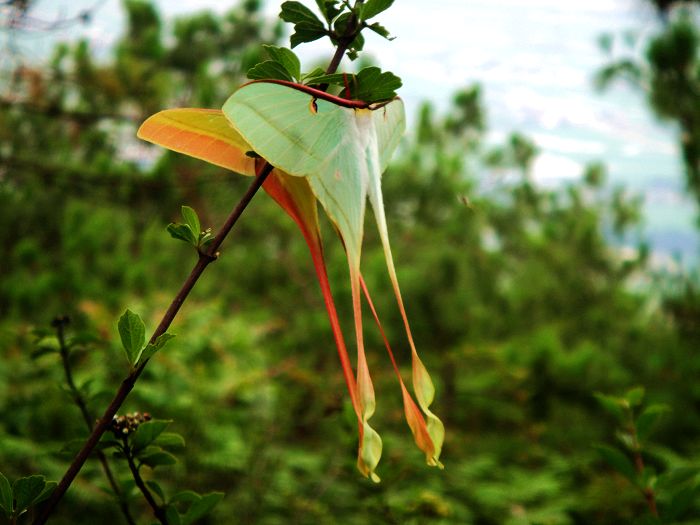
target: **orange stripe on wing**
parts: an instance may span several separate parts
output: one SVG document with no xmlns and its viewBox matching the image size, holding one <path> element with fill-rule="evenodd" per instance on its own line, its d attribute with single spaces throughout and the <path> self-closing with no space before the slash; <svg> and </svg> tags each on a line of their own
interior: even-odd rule
<svg viewBox="0 0 700 525">
<path fill-rule="evenodd" d="M 148 118 L 138 130 L 137 137 L 172 150 L 197 158 L 244 175 L 253 175 L 255 171 L 255 159 L 248 157 L 245 152 L 252 149 L 228 122 L 221 110 L 214 110 L 191 108 L 164 110 Z"/>
</svg>

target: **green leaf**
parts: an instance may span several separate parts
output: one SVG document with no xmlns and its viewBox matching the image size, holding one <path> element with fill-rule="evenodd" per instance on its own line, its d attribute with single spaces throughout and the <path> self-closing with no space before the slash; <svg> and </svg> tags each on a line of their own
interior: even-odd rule
<svg viewBox="0 0 700 525">
<path fill-rule="evenodd" d="M 140 356 L 140 362 L 144 362 L 149 359 L 157 352 L 165 346 L 169 341 L 175 337 L 175 335 L 166 332 L 166 333 L 160 335 L 153 344 L 147 344 Z"/>
<path fill-rule="evenodd" d="M 274 79 L 278 80 L 295 81 L 284 66 L 278 62 L 271 60 L 267 60 L 257 64 L 247 72 L 247 77 L 254 80 Z"/>
<path fill-rule="evenodd" d="M 658 479 L 656 471 L 652 466 L 647 465 L 643 468 L 642 472 L 639 477 L 639 486 L 645 489 L 655 490 L 654 489 Z"/>
<path fill-rule="evenodd" d="M 165 466 L 172 465 L 177 463 L 177 458 L 173 455 L 165 451 L 161 451 L 153 452 L 139 457 L 139 461 L 143 464 L 148 466 L 152 468 L 156 468 L 158 466 Z"/>
<path fill-rule="evenodd" d="M 353 98 L 369 102 L 375 102 L 392 99 L 396 96 L 396 90 L 402 86 L 402 80 L 391 72 L 383 72 L 377 67 L 373 66 L 362 69 L 356 76 L 356 86 L 353 92 Z"/>
<path fill-rule="evenodd" d="M 211 242 L 215 237 L 208 228 L 207 230 L 201 234 L 200 235 L 199 242 L 199 246 L 203 248 L 206 248 Z"/>
<path fill-rule="evenodd" d="M 392 37 L 389 32 L 385 27 L 378 23 L 373 23 L 367 26 L 371 30 L 388 40 L 393 40 L 397 37 Z"/>
<path fill-rule="evenodd" d="M 55 336 L 55 329 L 51 328 L 43 327 L 36 327 L 31 329 L 31 334 L 37 341 L 44 337 Z"/>
<path fill-rule="evenodd" d="M 695 503 L 700 495 L 700 485 L 681 488 L 682 489 L 674 493 L 668 506 L 667 511 L 663 513 L 664 517 L 669 523 L 682 516 L 683 513 Z"/>
<path fill-rule="evenodd" d="M 361 13 L 361 17 L 362 21 L 370 19 L 389 8 L 393 3 L 394 0 L 369 0 L 364 4 L 362 6 Z"/>
<path fill-rule="evenodd" d="M 327 22 L 329 22 L 335 18 L 341 11 L 337 6 L 338 0 L 315 0 L 318 7 Z"/>
<path fill-rule="evenodd" d="M 60 353 L 60 344 L 57 337 L 53 335 L 49 336 L 43 337 L 36 342 L 36 346 L 35 350 L 31 354 L 31 358 L 34 359 L 50 353 Z"/>
<path fill-rule="evenodd" d="M 629 480 L 636 484 L 637 482 L 637 473 L 634 466 L 629 458 L 623 453 L 617 449 L 607 446 L 602 445 L 595 447 L 604 460 L 617 471 Z"/>
<path fill-rule="evenodd" d="M 645 391 L 644 387 L 639 386 L 631 389 L 627 391 L 625 395 L 625 399 L 630 407 L 635 407 L 640 405 L 644 399 Z"/>
<path fill-rule="evenodd" d="M 91 332 L 81 332 L 68 339 L 66 345 L 70 348 L 78 347 L 82 347 L 93 344 L 100 343 L 101 341 L 100 337 L 96 334 Z"/>
<path fill-rule="evenodd" d="M 36 505 L 44 500 L 48 499 L 57 486 L 57 482 L 53 481 L 48 481 L 46 484 L 42 492 L 33 500 L 32 505 Z"/>
<path fill-rule="evenodd" d="M 294 52 L 287 48 L 270 45 L 263 45 L 272 60 L 281 64 L 289 74 L 293 80 L 299 82 L 301 75 L 301 66 L 300 61 Z"/>
<path fill-rule="evenodd" d="M 123 479 L 118 482 L 122 493 L 124 497 L 128 499 L 136 495 L 138 491 L 136 484 L 133 478 L 129 477 Z"/>
<path fill-rule="evenodd" d="M 324 69 L 317 67 L 311 71 L 301 75 L 301 82 L 305 84 L 315 84 L 320 83 L 314 80 L 325 75 Z"/>
<path fill-rule="evenodd" d="M 167 427 L 172 421 L 170 420 L 152 420 L 144 423 L 140 424 L 136 430 L 132 435 L 130 439 L 130 445 L 133 452 L 137 454 L 155 441 L 158 437 Z"/>
<path fill-rule="evenodd" d="M 170 223 L 167 228 L 168 233 L 174 238 L 185 242 L 194 246 L 197 246 L 197 234 L 191 229 L 189 225 L 185 224 Z"/>
<path fill-rule="evenodd" d="M 121 339 L 122 345 L 126 353 L 128 361 L 132 366 L 137 363 L 141 352 L 145 343 L 145 326 L 139 315 L 127 309 L 125 313 L 120 318 L 118 322 L 118 328 Z"/>
<path fill-rule="evenodd" d="M 0 507 L 4 510 L 8 517 L 12 514 L 13 508 L 13 495 L 12 488 L 7 478 L 0 472 Z"/>
<path fill-rule="evenodd" d="M 594 396 L 601 406 L 605 410 L 617 419 L 618 423 L 625 420 L 626 413 L 625 402 L 624 400 L 616 397 L 607 395 L 599 392 L 595 392 Z"/>
<path fill-rule="evenodd" d="M 323 27 L 322 23 L 312 11 L 298 1 L 284 1 L 281 6 L 280 18 L 285 21 L 296 25 L 302 23 L 314 24 Z"/>
<path fill-rule="evenodd" d="M 207 514 L 220 502 L 224 495 L 224 493 L 216 492 L 205 495 L 193 502 L 187 511 L 182 517 L 182 521 L 183 525 L 190 525 Z"/>
<path fill-rule="evenodd" d="M 177 433 L 163 432 L 156 438 L 153 444 L 164 448 L 181 449 L 185 447 L 185 442 L 184 437 Z"/>
<path fill-rule="evenodd" d="M 161 487 L 156 481 L 151 480 L 147 481 L 146 480 L 146 485 L 150 488 L 152 492 L 158 495 L 161 500 L 161 502 L 165 502 L 165 496 L 163 491 Z"/>
<path fill-rule="evenodd" d="M 291 49 L 300 44 L 315 41 L 327 35 L 326 29 L 321 26 L 317 26 L 305 23 L 295 25 L 295 33 L 291 35 L 290 40 Z"/>
<path fill-rule="evenodd" d="M 323 37 L 327 34 L 325 26 L 312 11 L 299 2 L 295 1 L 287 1 L 282 4 L 281 9 L 280 18 L 288 22 L 293 23 L 295 32 L 291 35 L 290 40 L 292 49 L 301 43 L 313 41 Z"/>
<path fill-rule="evenodd" d="M 342 73 L 326 74 L 321 70 L 315 70 L 305 77 L 306 84 L 321 84 L 325 83 L 330 84 L 344 86 L 345 78 L 350 79 L 354 78 L 355 74 L 344 74 Z"/>
<path fill-rule="evenodd" d="M 166 509 L 166 518 L 169 525 L 182 525 L 181 517 L 177 510 L 174 506 L 170 505 Z"/>
<path fill-rule="evenodd" d="M 188 206 L 181 206 L 181 213 L 185 221 L 185 225 L 186 223 L 197 237 L 201 231 L 201 227 L 199 219 L 197 214 L 195 210 Z"/>
<path fill-rule="evenodd" d="M 364 36 L 360 33 L 358 33 L 350 45 L 350 48 L 348 52 L 348 56 L 351 60 L 355 60 L 357 57 L 359 52 L 363 49 L 365 41 Z"/>
<path fill-rule="evenodd" d="M 191 490 L 184 490 L 176 494 L 170 499 L 170 503 L 191 503 L 201 499 L 201 496 L 197 493 Z"/>
<path fill-rule="evenodd" d="M 700 472 L 700 467 L 679 467 L 670 470 L 659 476 L 657 483 L 657 487 L 661 490 L 670 490 L 687 483 L 690 481 L 695 479 Z"/>
<path fill-rule="evenodd" d="M 350 98 L 364 101 L 370 103 L 391 99 L 396 97 L 396 90 L 402 86 L 401 79 L 390 72 L 382 72 L 378 67 L 372 66 L 363 69 L 356 75 L 338 73 L 327 75 L 324 74 L 306 78 L 306 83 L 321 84 L 326 83 L 345 87 L 346 83 L 350 90 Z M 340 95 L 345 97 L 345 91 Z"/>
<path fill-rule="evenodd" d="M 336 34 L 343 35 L 348 33 L 350 20 L 351 22 L 352 13 L 348 12 L 344 12 L 334 20 L 334 27 Z"/>
<path fill-rule="evenodd" d="M 21 478 L 15 481 L 13 485 L 13 491 L 15 503 L 15 512 L 17 515 L 29 507 L 32 503 L 43 491 L 46 485 L 46 482 L 44 476 L 38 475 L 33 475 L 27 477 Z"/>
<path fill-rule="evenodd" d="M 638 439 L 643 440 L 647 439 L 651 432 L 662 415 L 670 411 L 670 407 L 662 404 L 653 404 L 644 409 L 637 419 L 635 423 Z"/>
<path fill-rule="evenodd" d="M 615 432 L 615 435 L 623 446 L 630 451 L 637 451 L 640 449 L 639 444 L 635 438 L 633 434 L 625 430 L 619 430 Z"/>
</svg>

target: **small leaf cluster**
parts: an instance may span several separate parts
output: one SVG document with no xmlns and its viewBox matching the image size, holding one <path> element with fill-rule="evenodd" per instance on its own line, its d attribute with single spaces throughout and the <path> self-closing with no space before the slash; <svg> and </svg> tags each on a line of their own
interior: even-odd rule
<svg viewBox="0 0 700 525">
<path fill-rule="evenodd" d="M 341 96 L 347 99 L 364 101 L 370 103 L 393 99 L 397 96 L 396 92 L 402 85 L 402 80 L 391 72 L 383 72 L 379 67 L 373 66 L 365 67 L 356 74 L 344 73 L 326 74 L 321 68 L 317 68 L 307 73 L 302 73 L 300 61 L 294 52 L 289 49 L 271 45 L 263 45 L 270 58 L 253 67 L 248 72 L 248 77 L 254 80 L 274 79 L 314 86 L 323 85 L 333 85 L 341 88 Z"/>
<path fill-rule="evenodd" d="M 369 66 L 354 74 L 337 73 L 329 75 L 321 74 L 320 70 L 315 70 L 308 74 L 304 81 L 309 84 L 329 84 L 344 87 L 344 98 L 369 102 L 377 102 L 391 99 L 396 97 L 396 92 L 402 85 L 402 80 L 391 72 L 383 72 L 379 67 Z"/>
<path fill-rule="evenodd" d="M 178 460 L 172 452 L 185 448 L 185 439 L 179 434 L 165 431 L 172 421 L 154 419 L 147 413 L 136 412 L 120 416 L 115 416 L 110 427 L 113 438 L 103 438 L 100 444 L 102 450 L 113 450 L 115 457 L 126 460 L 135 478 L 142 482 L 140 471 L 143 466 L 153 468 L 175 464 Z M 223 497 L 223 493 L 218 492 L 202 495 L 190 490 L 182 491 L 168 498 L 160 484 L 155 479 L 143 482 L 150 493 L 158 498 L 160 507 L 164 510 L 168 525 L 188 525 L 197 521 L 210 512 Z"/>
<path fill-rule="evenodd" d="M 681 518 L 700 495 L 700 468 L 685 466 L 670 468 L 659 475 L 654 467 L 644 462 L 644 458 L 651 455 L 650 437 L 662 416 L 671 410 L 668 406 L 661 404 L 643 405 L 645 390 L 641 387 L 635 387 L 619 397 L 596 393 L 595 397 L 603 408 L 614 418 L 618 425 L 616 432 L 617 446 L 601 445 L 596 447 L 601 458 L 636 487 L 644 497 L 650 510 L 650 515 L 644 517 L 643 523 L 654 524 L 672 523 Z"/>
<path fill-rule="evenodd" d="M 15 523 L 17 518 L 25 513 L 31 508 L 35 506 L 49 497 L 57 485 L 55 481 L 46 481 L 45 477 L 40 475 L 33 475 L 17 479 L 13 484 L 0 472 L 0 515 L 9 519 L 11 523 Z"/>
<path fill-rule="evenodd" d="M 323 21 L 315 13 L 298 1 L 287 1 L 283 3 L 280 15 L 281 19 L 294 25 L 294 32 L 291 37 L 291 48 L 305 42 L 310 42 L 328 35 L 335 46 L 346 45 L 348 58 L 354 60 L 365 44 L 361 31 L 366 28 L 376 32 L 387 39 L 391 39 L 388 31 L 378 23 L 367 22 L 393 5 L 393 0 L 370 0 L 366 2 L 358 1 L 352 6 L 347 1 L 329 0 L 316 0 L 317 6 L 322 15 Z M 312 85 L 326 86 L 331 85 L 340 86 L 342 94 L 345 98 L 373 103 L 394 98 L 397 90 L 402 84 L 400 78 L 390 72 L 382 72 L 378 67 L 368 67 L 355 74 L 326 74 L 322 69 L 317 68 L 307 73 L 302 73 L 300 60 L 291 49 L 268 45 L 264 45 L 268 58 L 256 65 L 248 71 L 248 78 L 255 80 L 273 79 Z"/>
<path fill-rule="evenodd" d="M 158 351 L 166 345 L 175 336 L 169 333 L 165 333 L 156 338 L 154 342 L 146 344 L 145 333 L 145 324 L 139 315 L 127 309 L 118 322 L 118 328 L 123 348 L 125 352 L 129 365 L 134 368 L 142 364 L 149 359 Z"/>
<path fill-rule="evenodd" d="M 192 245 L 199 251 L 205 249 L 214 238 L 210 228 L 202 231 L 199 218 L 195 210 L 188 206 L 182 206 L 180 210 L 185 223 L 170 223 L 167 227 L 168 233 L 174 238 L 185 242 Z"/>
<path fill-rule="evenodd" d="M 291 47 L 293 48 L 302 43 L 315 41 L 327 35 L 335 45 L 348 44 L 348 57 L 352 60 L 356 59 L 364 44 L 364 38 L 361 34 L 362 29 L 368 28 L 385 38 L 391 39 L 389 31 L 377 22 L 371 23 L 367 22 L 393 5 L 393 0 L 379 0 L 357 1 L 351 6 L 349 2 L 336 0 L 316 0 L 317 6 L 322 15 L 323 21 L 311 10 L 298 1 L 287 1 L 282 4 L 280 18 L 294 25 L 294 32 L 290 38 Z"/>
</svg>

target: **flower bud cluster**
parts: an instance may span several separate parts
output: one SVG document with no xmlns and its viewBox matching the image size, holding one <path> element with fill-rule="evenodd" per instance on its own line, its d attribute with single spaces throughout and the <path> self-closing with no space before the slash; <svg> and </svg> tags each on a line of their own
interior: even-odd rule
<svg viewBox="0 0 700 525">
<path fill-rule="evenodd" d="M 151 420 L 152 418 L 150 414 L 146 412 L 143 413 L 135 412 L 120 416 L 116 415 L 114 416 L 111 424 L 110 429 L 117 437 L 124 437 L 134 432 L 140 424 Z"/>
</svg>

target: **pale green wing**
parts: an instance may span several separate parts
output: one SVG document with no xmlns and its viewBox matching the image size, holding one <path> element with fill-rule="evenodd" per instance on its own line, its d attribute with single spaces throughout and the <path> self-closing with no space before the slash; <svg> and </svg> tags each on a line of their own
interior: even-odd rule
<svg viewBox="0 0 700 525">
<path fill-rule="evenodd" d="M 384 209 L 383 197 L 381 187 L 381 174 L 388 162 L 391 154 L 398 144 L 405 125 L 403 107 L 399 99 L 384 107 L 388 110 L 382 115 L 380 109 L 373 112 L 374 127 L 374 140 L 367 141 L 364 158 L 368 167 L 369 177 L 368 195 L 375 217 L 384 251 L 388 270 L 411 349 L 414 391 L 420 406 L 427 418 L 427 429 L 434 446 L 433 457 L 428 459 L 431 465 L 440 465 L 439 458 L 444 438 L 444 426 L 438 417 L 428 409 L 434 398 L 434 386 L 427 371 L 419 357 L 414 343 L 399 286 L 390 245 Z"/>
<path fill-rule="evenodd" d="M 405 119 L 404 106 L 401 99 L 396 99 L 378 109 L 372 111 L 373 120 L 377 135 L 377 144 L 378 148 L 380 173 L 385 171 L 394 152 L 400 141 L 405 131 Z"/>
<path fill-rule="evenodd" d="M 356 112 L 371 112 L 342 107 L 290 87 L 272 83 L 257 82 L 243 86 L 230 97 L 223 107 L 224 114 L 255 151 L 274 166 L 292 175 L 308 177 L 314 193 L 344 239 L 352 264 L 359 265 L 368 176 L 365 163 L 360 162 L 368 138 L 363 127 L 372 127 L 372 119 L 356 119 Z"/>
<path fill-rule="evenodd" d="M 442 424 L 429 409 L 433 395 L 432 383 L 416 352 L 400 292 L 390 249 L 381 188 L 381 176 L 401 138 L 405 127 L 403 103 L 398 99 L 376 110 L 346 108 L 289 87 L 272 83 L 254 83 L 242 87 L 230 97 L 223 108 L 224 114 L 255 151 L 274 166 L 292 175 L 307 177 L 312 190 L 337 228 L 345 244 L 350 267 L 356 335 L 358 348 L 357 379 L 358 396 L 362 410 L 362 430 L 358 465 L 363 473 L 375 479 L 374 469 L 381 453 L 381 439 L 367 423 L 374 411 L 374 392 L 364 354 L 360 299 L 360 275 L 359 270 L 365 202 L 368 194 L 373 207 L 391 278 L 412 351 L 414 389 L 420 405 L 428 418 L 427 429 L 431 441 L 429 462 L 437 465 L 444 432 Z"/>
</svg>

